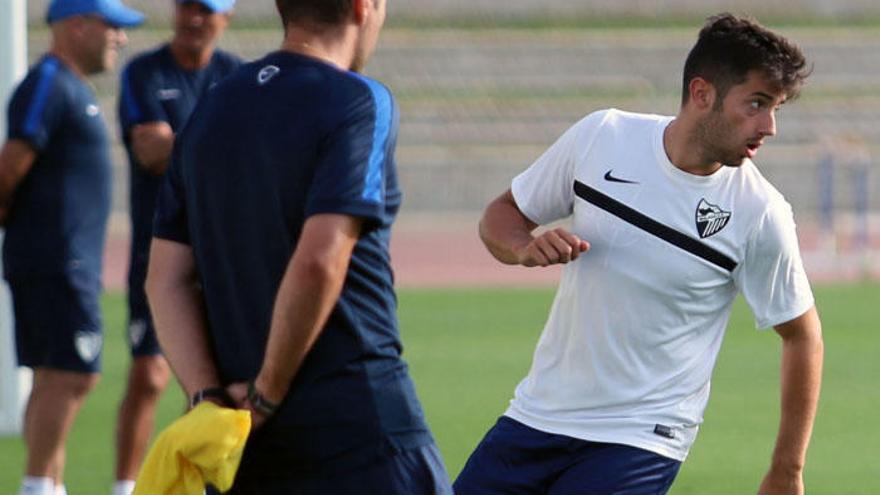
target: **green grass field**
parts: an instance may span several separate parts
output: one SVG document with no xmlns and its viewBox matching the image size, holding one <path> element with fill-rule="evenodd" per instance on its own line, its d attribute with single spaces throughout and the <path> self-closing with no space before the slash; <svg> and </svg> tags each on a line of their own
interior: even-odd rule
<svg viewBox="0 0 880 495">
<path fill-rule="evenodd" d="M 453 478 L 458 473 L 472 448 L 506 406 L 514 387 L 529 367 L 531 355 L 552 298 L 551 290 L 407 290 L 400 293 L 400 314 L 407 357 L 429 420 Z M 817 287 L 816 293 L 825 328 L 826 366 L 822 400 L 806 471 L 807 493 L 814 495 L 870 495 L 880 493 L 880 435 L 875 423 L 880 417 L 880 389 L 875 382 L 880 375 L 880 337 L 876 332 L 880 285 Z M 779 340 L 772 332 L 755 332 L 748 309 L 740 302 L 736 306 L 713 382 L 713 393 L 702 432 L 673 488 L 671 494 L 741 495 L 754 492 L 768 463 L 778 420 L 778 370 Z M 99 495 L 109 493 L 112 473 L 113 427 L 128 358 L 122 338 L 124 307 L 121 295 L 113 293 L 105 298 L 107 334 L 104 357 L 105 376 L 81 413 L 69 442 L 67 484 L 71 495 Z M 0 494 L 15 494 L 23 463 L 24 451 L 20 438 L 0 438 Z M 162 402 L 159 423 L 167 424 L 183 410 L 183 395 L 172 389 Z"/>
</svg>

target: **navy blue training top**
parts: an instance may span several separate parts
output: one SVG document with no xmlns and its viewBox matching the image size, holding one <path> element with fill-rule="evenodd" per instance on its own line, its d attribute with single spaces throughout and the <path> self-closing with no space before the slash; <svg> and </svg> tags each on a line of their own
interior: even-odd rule
<svg viewBox="0 0 880 495">
<path fill-rule="evenodd" d="M 300 55 L 278 51 L 235 72 L 203 97 L 177 142 L 172 164 L 159 195 L 154 236 L 191 245 L 199 272 L 216 360 L 223 380 L 229 382 L 254 379 L 262 363 L 275 296 L 307 217 L 322 213 L 347 214 L 365 219 L 365 227 L 354 249 L 342 293 L 324 329 L 298 373 L 280 411 L 250 439 L 242 470 L 272 470 L 271 466 L 311 471 L 356 464 L 431 441 L 401 350 L 388 248 L 391 225 L 401 202 L 394 158 L 398 117 L 392 93 L 376 81 Z"/>
<path fill-rule="evenodd" d="M 104 241 L 111 202 L 111 165 L 107 133 L 93 89 L 55 56 L 47 55 L 35 64 L 13 94 L 8 109 L 8 138 L 26 141 L 38 153 L 32 168 L 15 191 L 7 224 L 3 253 L 6 278 L 11 280 L 37 276 L 77 275 L 95 283 L 100 280 Z"/>
<path fill-rule="evenodd" d="M 132 153 L 130 131 L 134 125 L 149 122 L 163 121 L 169 124 L 175 134 L 181 130 L 202 94 L 241 65 L 242 61 L 237 56 L 220 50 L 215 50 L 207 66 L 195 71 L 184 70 L 177 64 L 167 43 L 156 49 L 139 55 L 129 62 L 122 73 L 118 112 L 122 138 L 128 153 L 130 172 L 130 215 L 132 230 L 131 261 L 129 271 L 129 284 L 142 286 L 145 278 L 156 198 L 161 182 L 161 176 L 150 173 L 139 164 Z"/>
</svg>

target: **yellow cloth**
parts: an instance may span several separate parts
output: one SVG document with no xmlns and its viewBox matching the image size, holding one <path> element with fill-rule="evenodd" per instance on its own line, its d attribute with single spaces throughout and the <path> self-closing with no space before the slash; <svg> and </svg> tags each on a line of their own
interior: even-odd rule
<svg viewBox="0 0 880 495">
<path fill-rule="evenodd" d="M 251 426 L 250 412 L 220 407 L 210 402 L 202 402 L 163 431 L 150 450 L 138 476 L 133 495 L 203 495 L 206 482 L 225 492 L 230 489 L 234 480 Z"/>
</svg>

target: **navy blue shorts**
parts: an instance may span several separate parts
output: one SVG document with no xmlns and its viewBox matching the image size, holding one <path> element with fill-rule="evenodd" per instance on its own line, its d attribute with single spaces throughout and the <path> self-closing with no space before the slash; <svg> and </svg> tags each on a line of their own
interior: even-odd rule
<svg viewBox="0 0 880 495">
<path fill-rule="evenodd" d="M 248 479 L 237 478 L 233 487 L 225 495 L 354 495 L 371 494 L 394 495 L 453 495 L 448 476 L 438 449 L 435 444 L 431 444 L 405 451 L 359 469 L 324 477 L 312 477 L 294 476 L 281 478 L 258 475 Z M 209 489 L 207 493 L 213 495 L 218 493 Z"/>
<path fill-rule="evenodd" d="M 639 448 L 616 444 L 590 442 L 560 435 L 546 433 L 529 427 L 503 415 L 484 438 L 470 457 L 454 485 L 456 495 L 628 495 L 662 495 L 667 493 L 680 467 L 680 462 Z"/>
<path fill-rule="evenodd" d="M 129 283 L 128 302 L 129 314 L 127 338 L 132 357 L 160 355 L 161 351 L 155 330 L 144 289 L 144 280 L 134 280 L 130 278 Z"/>
<path fill-rule="evenodd" d="M 95 278 L 73 274 L 24 280 L 10 280 L 9 284 L 12 294 L 15 322 L 16 348 L 19 365 L 34 368 L 46 368 L 85 373 L 95 373 L 100 371 L 100 357 L 103 341 L 100 304 L 100 281 Z"/>
</svg>

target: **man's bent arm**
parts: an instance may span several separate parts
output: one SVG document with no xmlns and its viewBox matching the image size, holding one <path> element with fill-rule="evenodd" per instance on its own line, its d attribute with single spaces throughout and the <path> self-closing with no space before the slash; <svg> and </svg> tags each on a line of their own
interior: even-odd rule
<svg viewBox="0 0 880 495">
<path fill-rule="evenodd" d="M 145 287 L 157 334 L 163 353 L 188 396 L 202 389 L 221 385 L 208 338 L 203 295 L 199 288 L 195 260 L 190 246 L 172 241 L 154 238 L 151 245 L 149 269 Z"/>
<path fill-rule="evenodd" d="M 523 214 L 516 203 L 510 189 L 488 204 L 479 225 L 480 238 L 494 257 L 505 264 L 520 264 L 526 266 L 545 266 L 572 261 L 589 248 L 589 243 L 561 228 L 549 230 L 535 237 L 531 233 L 538 225 Z"/>
<path fill-rule="evenodd" d="M 275 301 L 267 346 L 262 368 L 255 380 L 256 389 L 275 404 L 281 401 L 309 351 L 319 336 L 339 298 L 346 276 L 351 256 L 360 234 L 362 222 L 359 218 L 338 214 L 317 214 L 306 219 L 298 244 L 282 279 Z"/>
<path fill-rule="evenodd" d="M 781 415 L 779 431 L 770 469 L 759 490 L 759 495 L 800 494 L 804 493 L 802 474 L 805 462 L 807 449 L 815 418 L 820 390 L 824 349 L 821 331 L 821 325 L 816 309 L 812 308 L 798 318 L 774 327 L 783 340 L 781 371 Z"/>
<path fill-rule="evenodd" d="M 16 139 L 10 139 L 4 145 L 0 153 L 0 225 L 4 225 L 12 202 L 12 198 L 17 187 L 30 170 L 37 157 L 37 153 L 27 142 Z"/>
<path fill-rule="evenodd" d="M 169 124 L 163 121 L 156 121 L 133 125 L 130 131 L 131 147 L 135 158 L 142 168 L 155 175 L 162 175 L 167 168 L 172 151 L 175 135 Z"/>
</svg>

